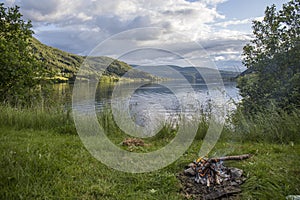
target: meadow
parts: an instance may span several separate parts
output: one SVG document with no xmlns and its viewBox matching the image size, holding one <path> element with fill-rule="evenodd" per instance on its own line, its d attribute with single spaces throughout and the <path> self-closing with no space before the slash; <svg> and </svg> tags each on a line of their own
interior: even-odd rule
<svg viewBox="0 0 300 200">
<path fill-rule="evenodd" d="M 8 106 L 0 106 L 0 152 L 1 156 L 0 179 L 0 199 L 187 199 L 185 195 L 181 193 L 180 181 L 175 177 L 181 172 L 187 164 L 197 158 L 199 149 L 202 143 L 203 135 L 208 126 L 205 120 L 200 121 L 198 133 L 192 145 L 178 160 L 163 169 L 149 173 L 135 174 L 116 171 L 106 166 L 91 156 L 80 140 L 73 123 L 71 111 L 58 108 L 27 108 L 19 109 Z M 224 155 L 232 155 L 248 153 L 253 155 L 250 159 L 242 161 L 234 161 L 226 162 L 226 166 L 232 166 L 242 168 L 248 180 L 242 185 L 242 192 L 235 199 L 285 199 L 286 195 L 300 194 L 300 144 L 296 137 L 299 129 L 299 112 L 292 115 L 281 115 L 280 123 L 276 122 L 278 116 L 274 116 L 273 120 L 267 117 L 254 119 L 246 124 L 248 129 L 233 129 L 229 126 L 224 127 L 222 136 L 209 156 Z M 146 146 L 130 147 L 124 146 L 119 142 L 128 137 L 120 132 L 113 124 L 107 125 L 111 122 L 109 113 L 104 113 L 99 119 L 100 123 L 105 124 L 110 127 L 109 138 L 121 148 L 136 152 L 148 152 L 161 147 L 172 139 L 176 133 L 166 125 L 156 137 L 145 140 Z M 262 140 L 256 135 L 266 134 L 266 138 Z M 282 131 L 292 136 L 285 138 Z M 257 125 L 257 119 L 266 121 Z"/>
</svg>

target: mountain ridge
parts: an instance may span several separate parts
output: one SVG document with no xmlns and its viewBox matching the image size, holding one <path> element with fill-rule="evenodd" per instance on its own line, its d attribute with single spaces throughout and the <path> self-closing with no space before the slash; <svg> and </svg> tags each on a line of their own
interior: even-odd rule
<svg viewBox="0 0 300 200">
<path fill-rule="evenodd" d="M 213 69 L 204 67 L 194 67 L 192 66 L 182 67 L 175 65 L 169 65 L 147 66 L 139 66 L 134 64 L 130 64 L 135 68 L 139 67 L 146 71 L 151 72 L 155 75 L 160 74 L 163 78 L 180 79 L 184 78 L 188 80 L 190 82 L 205 82 L 204 79 L 203 74 L 207 78 L 217 79 L 216 74 L 218 72 L 223 80 L 224 81 L 234 81 L 240 74 L 240 72 L 237 72 L 222 70 Z"/>
<path fill-rule="evenodd" d="M 37 59 L 41 61 L 45 68 L 49 71 L 55 75 L 50 79 L 54 79 L 57 82 L 70 82 L 75 81 L 78 72 L 80 67 L 84 62 L 88 56 L 82 56 L 74 54 L 46 45 L 42 43 L 38 40 L 36 38 L 32 37 L 30 44 Z M 118 80 L 125 74 L 127 79 L 135 79 L 139 78 L 146 79 L 156 79 L 152 75 L 136 70 L 126 63 L 115 59 L 104 56 L 94 57 L 98 62 L 97 65 L 101 65 L 104 70 L 100 70 L 96 73 L 91 70 L 85 72 L 86 76 L 84 78 L 88 79 L 89 77 L 93 77 L 98 76 L 105 77 L 106 80 L 114 81 Z M 105 64 L 110 66 L 104 66 Z"/>
</svg>

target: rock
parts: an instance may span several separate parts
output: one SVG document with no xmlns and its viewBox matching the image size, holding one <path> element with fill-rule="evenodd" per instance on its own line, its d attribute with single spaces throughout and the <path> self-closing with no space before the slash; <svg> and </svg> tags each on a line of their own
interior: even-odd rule
<svg viewBox="0 0 300 200">
<path fill-rule="evenodd" d="M 196 167 L 195 163 L 191 163 L 187 166 L 189 167 L 193 167 L 192 168 Z"/>
<path fill-rule="evenodd" d="M 184 174 L 191 176 L 195 176 L 196 174 L 195 170 L 193 168 L 189 167 L 188 169 L 184 170 Z"/>
<path fill-rule="evenodd" d="M 236 168 L 229 168 L 229 169 L 231 176 L 232 179 L 237 179 L 241 178 L 242 174 L 243 174 L 243 170 Z"/>
</svg>

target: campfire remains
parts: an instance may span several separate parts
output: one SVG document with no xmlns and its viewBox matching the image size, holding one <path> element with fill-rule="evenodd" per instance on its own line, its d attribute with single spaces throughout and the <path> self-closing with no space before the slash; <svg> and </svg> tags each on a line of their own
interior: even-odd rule
<svg viewBox="0 0 300 200">
<path fill-rule="evenodd" d="M 242 176 L 243 172 L 241 169 L 235 168 L 225 167 L 223 161 L 230 160 L 242 160 L 251 157 L 250 153 L 245 155 L 231 156 L 222 157 L 216 158 L 207 158 L 203 157 L 196 160 L 192 163 L 190 163 L 184 173 L 179 175 L 179 178 L 183 184 L 183 191 L 188 197 L 189 195 L 201 197 L 200 199 L 215 199 L 232 194 L 237 193 L 241 191 L 239 186 L 246 180 Z"/>
</svg>

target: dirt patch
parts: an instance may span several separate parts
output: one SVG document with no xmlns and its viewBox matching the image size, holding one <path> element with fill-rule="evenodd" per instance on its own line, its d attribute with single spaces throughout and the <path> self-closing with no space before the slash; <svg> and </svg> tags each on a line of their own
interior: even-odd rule
<svg viewBox="0 0 300 200">
<path fill-rule="evenodd" d="M 127 146 L 145 146 L 145 144 L 143 140 L 138 138 L 126 138 L 122 143 L 122 145 Z"/>
</svg>

